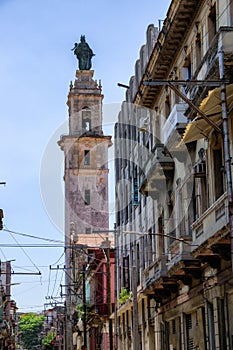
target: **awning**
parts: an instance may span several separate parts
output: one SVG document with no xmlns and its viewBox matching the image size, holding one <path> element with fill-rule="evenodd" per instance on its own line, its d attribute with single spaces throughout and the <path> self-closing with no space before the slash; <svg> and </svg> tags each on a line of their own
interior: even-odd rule
<svg viewBox="0 0 233 350">
<path fill-rule="evenodd" d="M 201 111 L 203 111 L 206 115 L 208 117 L 219 126 L 222 122 L 221 94 L 221 88 L 216 88 L 210 91 L 207 97 L 204 99 L 199 107 Z M 188 143 L 203 138 L 208 138 L 208 136 L 213 129 L 202 117 L 198 116 L 194 120 L 187 125 L 186 129 L 182 138 L 183 142 Z M 227 101 L 227 105 L 229 112 L 233 107 L 233 84 L 231 84 L 226 87 Z"/>
</svg>

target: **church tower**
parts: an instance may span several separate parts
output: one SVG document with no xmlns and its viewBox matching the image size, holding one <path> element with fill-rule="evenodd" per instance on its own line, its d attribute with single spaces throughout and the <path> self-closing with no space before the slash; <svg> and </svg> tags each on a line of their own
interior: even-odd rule
<svg viewBox="0 0 233 350">
<path fill-rule="evenodd" d="M 65 191 L 65 218 L 66 222 L 65 226 L 66 236 L 70 236 L 70 232 L 76 232 L 77 236 L 80 234 L 91 234 L 93 230 L 107 230 L 109 226 L 108 199 L 108 149 L 111 145 L 111 136 L 106 136 L 103 134 L 102 117 L 102 105 L 103 97 L 101 84 L 93 80 L 94 70 L 77 70 L 75 82 L 70 84 L 70 89 L 67 103 L 69 111 L 69 134 L 61 136 L 59 144 L 65 155 L 65 167 L 64 171 Z"/>
<path fill-rule="evenodd" d="M 102 109 L 103 97 L 101 83 L 97 83 L 93 78 L 94 72 L 91 68 L 91 57 L 95 55 L 85 41 L 85 37 L 81 35 L 81 43 L 75 44 L 74 53 L 78 57 L 79 68 L 76 72 L 75 81 L 70 83 L 70 88 L 67 102 L 69 114 L 69 131 L 67 135 L 62 135 L 58 143 L 64 153 L 65 209 L 65 262 L 66 273 L 65 288 L 66 310 L 66 350 L 73 350 L 72 337 L 72 313 L 77 301 L 77 297 L 74 291 L 78 273 L 77 264 L 82 266 L 82 255 L 74 248 L 75 244 L 81 244 L 92 245 L 92 239 L 98 237 L 94 232 L 108 230 L 109 226 L 108 191 L 108 148 L 112 145 L 111 136 L 105 136 L 103 132 L 102 117 Z"/>
</svg>

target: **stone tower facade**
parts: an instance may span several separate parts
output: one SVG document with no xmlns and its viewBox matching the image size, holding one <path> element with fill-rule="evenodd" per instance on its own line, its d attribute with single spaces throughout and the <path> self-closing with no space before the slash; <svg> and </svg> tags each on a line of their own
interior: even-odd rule
<svg viewBox="0 0 233 350">
<path fill-rule="evenodd" d="M 80 234 L 91 234 L 93 230 L 108 229 L 109 224 L 108 201 L 108 149 L 111 145 L 111 136 L 104 136 L 102 126 L 102 107 L 103 95 L 101 89 L 101 84 L 93 80 L 94 70 L 77 70 L 74 84 L 70 83 L 70 89 L 67 103 L 69 110 L 69 134 L 61 137 L 59 144 L 65 155 L 65 167 L 64 171 L 65 191 L 65 225 L 66 237 L 70 237 L 71 233 Z"/>
<path fill-rule="evenodd" d="M 86 255 L 74 248 L 76 244 L 83 245 L 91 245 L 93 239 L 96 235 L 94 231 L 109 230 L 108 189 L 108 148 L 112 145 L 111 136 L 105 136 L 103 133 L 102 116 L 102 106 L 103 96 L 101 86 L 93 78 L 94 70 L 77 70 L 74 83 L 70 83 L 70 89 L 67 102 L 69 113 L 69 131 L 67 135 L 62 135 L 58 143 L 64 153 L 65 209 L 65 261 L 66 270 L 65 287 L 66 311 L 66 333 L 65 346 L 66 350 L 72 350 L 73 346 L 72 341 L 73 337 L 72 332 L 72 317 L 77 301 L 77 297 L 75 287 L 79 274 L 79 270 L 84 262 Z"/>
</svg>

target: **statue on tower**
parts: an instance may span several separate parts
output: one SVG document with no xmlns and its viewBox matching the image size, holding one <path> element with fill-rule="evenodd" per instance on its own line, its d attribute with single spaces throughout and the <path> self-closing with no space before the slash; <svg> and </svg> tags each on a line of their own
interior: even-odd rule
<svg viewBox="0 0 233 350">
<path fill-rule="evenodd" d="M 72 50 L 76 56 L 78 60 L 80 70 L 90 70 L 90 69 L 92 65 L 91 60 L 94 55 L 95 55 L 92 50 L 89 46 L 85 39 L 85 35 L 81 35 L 80 42 L 79 44 L 75 43 L 74 46 L 74 48 Z"/>
</svg>

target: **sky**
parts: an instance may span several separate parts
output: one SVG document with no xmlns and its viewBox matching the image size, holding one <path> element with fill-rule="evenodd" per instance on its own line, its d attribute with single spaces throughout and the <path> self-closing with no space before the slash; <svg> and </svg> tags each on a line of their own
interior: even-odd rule
<svg viewBox="0 0 233 350">
<path fill-rule="evenodd" d="M 66 104 L 70 81 L 74 81 L 77 62 L 72 50 L 75 42 L 79 42 L 81 35 L 85 35 L 88 43 L 95 54 L 92 60 L 92 68 L 95 72 L 94 78 L 102 82 L 104 98 L 104 107 L 108 112 L 104 121 L 105 133 L 111 134 L 121 102 L 125 99 L 125 90 L 117 86 L 119 82 L 127 85 L 134 72 L 135 61 L 139 58 L 140 47 L 146 42 L 146 30 L 149 24 L 159 25 L 159 21 L 165 18 L 171 0 L 148 0 L 144 3 L 137 0 L 99 1 L 63 0 L 0 0 L 0 101 L 1 135 L 0 139 L 1 161 L 0 182 L 6 182 L 6 185 L 0 185 L 0 207 L 4 212 L 4 230 L 0 231 L 0 261 L 12 260 L 12 298 L 16 301 L 20 312 L 38 312 L 48 307 L 50 302 L 60 302 L 60 286 L 63 282 L 64 272 L 62 268 L 64 264 L 63 231 L 63 155 L 57 144 L 61 134 L 66 133 L 68 113 Z M 113 191 L 113 175 L 110 170 L 109 181 Z M 110 154 L 110 164 L 113 164 L 113 156 Z M 111 207 L 114 208 L 114 200 L 111 198 Z M 115 222 L 112 216 L 110 223 Z M 48 239 L 37 239 L 30 236 Z"/>
</svg>

